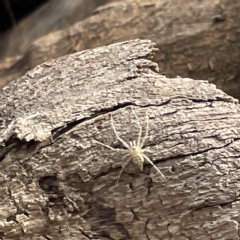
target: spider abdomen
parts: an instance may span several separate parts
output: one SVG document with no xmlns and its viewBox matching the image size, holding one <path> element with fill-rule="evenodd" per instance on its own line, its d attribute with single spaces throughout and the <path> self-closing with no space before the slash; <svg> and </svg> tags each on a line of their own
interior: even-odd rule
<svg viewBox="0 0 240 240">
<path fill-rule="evenodd" d="M 138 166 L 138 167 L 142 172 L 143 170 L 143 158 L 142 160 L 141 156 L 136 156 L 138 157 L 133 157 L 133 163 Z"/>
<path fill-rule="evenodd" d="M 131 147 L 130 151 L 131 157 L 132 155 L 132 160 L 135 165 L 137 165 L 140 170 L 143 171 L 143 167 L 144 159 L 142 156 L 141 149 L 139 147 L 135 146 L 133 147 Z"/>
</svg>

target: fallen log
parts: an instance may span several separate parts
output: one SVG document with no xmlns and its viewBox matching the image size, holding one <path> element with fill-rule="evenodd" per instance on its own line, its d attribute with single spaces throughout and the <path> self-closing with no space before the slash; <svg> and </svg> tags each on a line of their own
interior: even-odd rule
<svg viewBox="0 0 240 240">
<path fill-rule="evenodd" d="M 206 81 L 179 78 L 169 79 L 159 73 L 157 64 L 150 60 L 157 49 L 150 40 L 132 40 L 90 50 L 83 51 L 41 64 L 1 90 L 0 161 L 0 191 L 1 197 L 0 224 L 0 235 L 2 239 L 147 239 L 239 239 L 239 150 L 240 114 L 237 100 L 229 96 Z M 131 161 L 122 169 L 126 162 L 125 155 L 128 151 L 119 138 L 128 144 L 138 139 L 140 126 L 142 129 L 142 141 L 146 132 L 149 132 L 141 149 L 147 150 L 145 154 L 155 167 L 146 159 L 141 169 Z M 132 147 L 128 157 L 135 156 Z M 162 176 L 156 169 L 161 170 Z"/>
</svg>

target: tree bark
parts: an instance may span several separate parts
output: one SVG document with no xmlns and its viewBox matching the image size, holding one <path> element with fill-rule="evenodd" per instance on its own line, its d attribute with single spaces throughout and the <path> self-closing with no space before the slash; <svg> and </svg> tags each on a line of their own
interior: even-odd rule
<svg viewBox="0 0 240 240">
<path fill-rule="evenodd" d="M 186 78 L 169 79 L 158 72 L 158 65 L 150 60 L 157 49 L 150 40 L 134 40 L 80 52 L 59 58 L 38 66 L 1 90 L 0 161 L 0 192 L 1 196 L 0 225 L 0 239 L 106 239 L 138 239 L 143 240 L 166 239 L 240 239 L 239 232 L 239 185 L 240 115 L 237 101 L 206 81 L 196 81 Z M 146 130 L 146 112 L 149 131 L 144 147 L 152 151 L 145 153 L 164 175 L 165 180 L 147 160 L 142 171 L 138 170 L 132 162 L 126 167 L 117 184 L 121 167 L 125 161 L 123 152 L 109 149 L 97 144 L 96 140 L 114 148 L 125 148 L 117 139 L 110 120 L 111 115 L 115 122 L 115 128 L 121 138 L 128 143 L 138 138 L 139 124 Z M 134 116 L 133 109 L 140 121 Z"/>
<path fill-rule="evenodd" d="M 6 82 L 21 76 L 28 70 L 45 61 L 81 50 L 97 47 L 121 41 L 138 38 L 142 39 L 147 38 L 152 40 L 160 50 L 155 56 L 155 60 L 158 64 L 161 72 L 163 72 L 169 77 L 190 77 L 194 79 L 205 79 L 215 84 L 224 91 L 233 96 L 239 98 L 240 81 L 239 76 L 239 69 L 240 41 L 239 37 L 240 5 L 240 1 L 228 0 L 220 0 L 216 1 L 202 0 L 201 3 L 197 0 L 183 0 L 185 1 L 174 0 L 170 1 L 166 0 L 125 0 L 123 1 L 111 1 L 111 3 L 96 9 L 90 17 L 79 22 L 72 26 L 60 31 L 52 33 L 33 42 L 23 55 L 11 61 L 8 59 L 0 63 L 0 73 L 1 81 Z M 31 37 L 25 36 L 28 40 Z"/>
</svg>

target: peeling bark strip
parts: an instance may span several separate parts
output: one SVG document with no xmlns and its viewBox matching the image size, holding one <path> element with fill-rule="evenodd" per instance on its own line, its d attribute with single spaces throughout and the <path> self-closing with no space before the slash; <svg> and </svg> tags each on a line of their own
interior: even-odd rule
<svg viewBox="0 0 240 240">
<path fill-rule="evenodd" d="M 112 239 L 116 240 L 131 239 L 149 240 L 158 239 L 239 239 L 239 202 L 240 186 L 239 182 L 240 154 L 240 113 L 237 101 L 206 82 L 180 78 L 168 79 L 157 72 L 158 66 L 150 60 L 156 49 L 150 40 L 134 40 L 72 54 L 40 65 L 4 88 L 1 92 L 0 152 L 1 156 L 0 169 L 0 191 L 1 195 L 0 222 L 0 239 Z M 137 139 L 139 129 L 130 107 L 133 107 L 145 131 L 146 110 L 148 112 L 149 136 L 144 147 L 152 150 L 148 155 L 149 159 L 159 168 L 166 178 L 162 178 L 151 165 L 145 162 L 143 171 L 134 169 L 134 164 L 127 166 L 122 175 L 119 184 L 116 184 L 124 159 L 121 153 L 99 146 L 95 141 L 99 141 L 114 148 L 124 148 L 116 138 L 110 122 L 110 114 L 114 119 L 117 132 L 124 141 L 129 142 Z"/>
</svg>

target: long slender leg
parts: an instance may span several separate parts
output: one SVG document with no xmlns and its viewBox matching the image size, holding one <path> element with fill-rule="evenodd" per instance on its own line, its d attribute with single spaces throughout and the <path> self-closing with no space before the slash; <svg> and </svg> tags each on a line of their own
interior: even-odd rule
<svg viewBox="0 0 240 240">
<path fill-rule="evenodd" d="M 153 151 L 149 149 L 143 148 L 145 149 L 141 149 L 141 152 L 146 152 L 153 153 Z"/>
<path fill-rule="evenodd" d="M 149 124 L 148 123 L 148 112 L 146 112 L 146 126 L 145 135 L 142 140 L 142 141 L 139 146 L 140 146 L 141 149 L 143 147 L 145 142 L 148 137 Z"/>
<path fill-rule="evenodd" d="M 157 170 L 164 179 L 165 179 L 165 177 L 162 173 L 155 165 L 146 155 L 142 153 L 143 157 Z"/>
<path fill-rule="evenodd" d="M 146 126 L 145 135 L 142 140 L 141 142 L 142 128 L 142 127 L 140 123 L 140 121 L 135 112 L 132 107 L 132 111 L 137 121 L 137 123 L 139 127 L 139 132 L 138 136 L 137 145 L 138 146 L 141 148 L 142 148 L 145 142 L 148 137 L 148 127 L 149 129 L 148 122 L 148 114 L 146 111 Z"/>
<path fill-rule="evenodd" d="M 111 150 L 120 152 L 120 151 L 124 152 L 128 152 L 129 151 L 125 149 L 113 148 L 110 146 L 102 143 L 102 142 L 95 140 L 93 140 L 94 142 L 102 146 Z"/>
<path fill-rule="evenodd" d="M 117 139 L 128 149 L 130 150 L 132 148 L 121 138 L 120 137 L 118 134 L 114 125 L 114 121 L 112 117 L 112 114 L 111 117 L 111 124 Z"/>
<path fill-rule="evenodd" d="M 117 183 L 118 184 L 121 176 L 124 169 L 130 161 L 132 157 L 131 157 L 129 158 L 128 158 L 126 162 L 123 164 L 118 178 Z"/>
<path fill-rule="evenodd" d="M 140 121 L 132 107 L 131 108 L 131 109 L 137 121 L 137 123 L 139 127 L 139 132 L 137 142 L 137 146 L 140 146 L 141 144 L 141 139 L 142 131 L 142 127 L 140 123 Z"/>
</svg>

